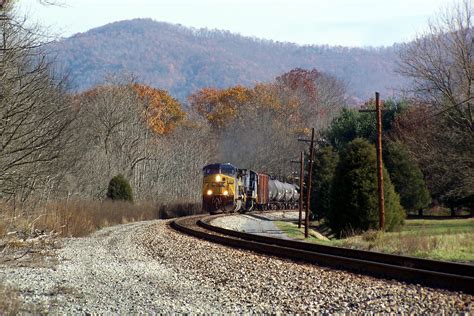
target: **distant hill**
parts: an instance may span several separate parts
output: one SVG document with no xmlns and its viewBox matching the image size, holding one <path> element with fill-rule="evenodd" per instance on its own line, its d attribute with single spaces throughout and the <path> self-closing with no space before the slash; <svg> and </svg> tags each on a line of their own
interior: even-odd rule
<svg viewBox="0 0 474 316">
<path fill-rule="evenodd" d="M 52 44 L 52 49 L 56 54 L 62 68 L 69 73 L 73 88 L 81 91 L 101 82 L 108 73 L 126 73 L 135 75 L 139 81 L 160 88 L 168 90 L 174 96 L 182 100 L 188 95 L 199 88 L 210 86 L 222 88 L 238 84 L 245 85 L 271 81 L 277 76 L 296 67 L 317 69 L 334 75 L 347 83 L 351 95 L 363 101 L 373 95 L 374 91 L 381 91 L 383 98 L 393 95 L 395 89 L 404 83 L 404 79 L 394 73 L 397 47 L 379 48 L 356 48 L 321 46 L 303 46 L 240 36 L 227 31 L 187 28 L 180 25 L 158 22 L 148 19 L 135 19 L 108 24 L 61 40 Z"/>
</svg>

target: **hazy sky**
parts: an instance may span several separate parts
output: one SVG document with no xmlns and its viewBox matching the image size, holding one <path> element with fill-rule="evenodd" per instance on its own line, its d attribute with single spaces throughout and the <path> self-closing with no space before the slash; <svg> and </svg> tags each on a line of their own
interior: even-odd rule
<svg viewBox="0 0 474 316">
<path fill-rule="evenodd" d="M 424 28 L 428 19 L 455 0 L 290 0 L 74 0 L 56 0 L 64 5 L 60 7 L 41 6 L 38 0 L 20 0 L 21 12 L 26 13 L 42 24 L 50 27 L 53 32 L 62 36 L 67 36 L 115 21 L 136 18 L 151 18 L 155 20 L 181 24 L 198 28 L 222 29 L 248 36 L 305 44 L 324 44 L 350 46 L 374 46 L 391 45 L 395 42 L 407 41 Z"/>
</svg>

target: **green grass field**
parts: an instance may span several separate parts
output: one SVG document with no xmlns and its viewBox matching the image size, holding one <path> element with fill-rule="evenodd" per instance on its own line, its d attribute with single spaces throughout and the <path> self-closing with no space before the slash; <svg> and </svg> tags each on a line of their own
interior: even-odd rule
<svg viewBox="0 0 474 316">
<path fill-rule="evenodd" d="M 329 245 L 352 248 L 419 257 L 449 261 L 474 263 L 474 218 L 467 219 L 427 220 L 406 220 L 404 225 L 399 231 L 393 232 L 389 232 L 369 231 L 359 235 L 343 239 L 322 240 L 316 237 L 316 233 L 310 230 L 311 237 L 306 241 Z M 276 222 L 277 226 L 286 233 L 289 237 L 297 239 L 304 239 L 304 228 L 298 229 L 296 224 L 285 222 Z"/>
</svg>

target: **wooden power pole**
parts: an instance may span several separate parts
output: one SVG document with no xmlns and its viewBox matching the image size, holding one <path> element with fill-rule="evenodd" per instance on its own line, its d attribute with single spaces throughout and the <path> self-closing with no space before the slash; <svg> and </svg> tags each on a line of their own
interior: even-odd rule
<svg viewBox="0 0 474 316">
<path fill-rule="evenodd" d="M 385 226 L 384 196 L 383 173 L 382 150 L 382 111 L 380 101 L 380 96 L 378 92 L 375 93 L 376 98 L 375 103 L 376 107 L 375 111 L 373 110 L 361 110 L 358 112 L 375 112 L 377 120 L 377 146 L 376 150 L 377 156 L 377 174 L 378 178 L 379 212 L 379 229 L 383 230 Z"/>
<path fill-rule="evenodd" d="M 312 173 L 313 167 L 314 145 L 314 138 L 315 130 L 313 127 L 312 130 L 311 140 L 302 139 L 298 139 L 298 141 L 309 142 L 310 142 L 310 149 L 308 161 L 308 175 L 307 192 L 306 199 L 305 220 L 305 238 L 308 238 L 309 221 L 310 203 L 311 195 L 311 191 Z M 303 163 L 303 158 L 301 160 Z M 303 190 L 300 191 L 303 192 Z M 302 204 L 302 199 L 301 202 Z"/>
<path fill-rule="evenodd" d="M 308 238 L 309 220 L 310 205 L 312 178 L 313 163 L 314 149 L 314 132 L 315 132 L 314 128 L 312 128 L 312 132 L 310 148 L 309 161 L 308 159 L 309 167 L 308 165 L 309 171 L 308 178 L 307 191 L 307 195 L 306 197 L 307 199 L 305 217 L 305 238 Z"/>
<path fill-rule="evenodd" d="M 377 157 L 378 179 L 379 205 L 379 229 L 383 230 L 385 226 L 384 196 L 383 173 L 382 150 L 382 118 L 381 111 L 380 97 L 378 92 L 376 92 L 376 104 L 377 126 Z"/>
<path fill-rule="evenodd" d="M 294 163 L 298 163 L 300 166 L 299 185 L 300 189 L 299 204 L 299 213 L 298 228 L 301 228 L 302 217 L 303 201 L 303 196 L 304 176 L 304 153 L 300 151 L 300 160 L 293 160 L 290 162 Z"/>
<path fill-rule="evenodd" d="M 304 153 L 302 152 L 300 152 L 300 188 L 299 207 L 299 215 L 298 228 L 301 228 L 302 215 L 303 203 L 303 196 L 304 176 Z"/>
</svg>

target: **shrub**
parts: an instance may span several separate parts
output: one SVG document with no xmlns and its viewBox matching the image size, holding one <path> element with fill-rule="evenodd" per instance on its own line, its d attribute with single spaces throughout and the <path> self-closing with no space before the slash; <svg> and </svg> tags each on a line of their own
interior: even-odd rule
<svg viewBox="0 0 474 316">
<path fill-rule="evenodd" d="M 108 188 L 107 197 L 113 200 L 133 201 L 132 189 L 129 183 L 122 175 L 119 175 L 114 177 L 110 180 Z"/>
<path fill-rule="evenodd" d="M 339 162 L 337 166 L 331 191 L 331 209 L 327 217 L 329 226 L 337 235 L 341 236 L 347 231 L 365 231 L 371 229 L 378 229 L 379 222 L 377 177 L 376 168 L 376 156 L 375 147 L 362 139 L 358 138 L 348 144 L 341 154 Z M 385 229 L 392 230 L 403 222 L 405 213 L 400 204 L 400 200 L 398 195 L 394 189 L 387 172 L 384 167 L 383 171 L 384 181 L 385 211 Z"/>
</svg>

